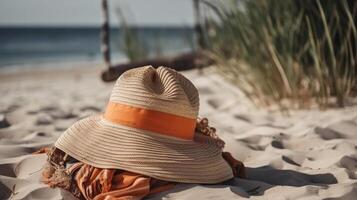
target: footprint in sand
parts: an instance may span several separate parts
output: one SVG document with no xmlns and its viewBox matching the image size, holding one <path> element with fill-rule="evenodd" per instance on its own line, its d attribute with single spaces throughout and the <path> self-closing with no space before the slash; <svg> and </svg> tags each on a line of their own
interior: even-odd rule
<svg viewBox="0 0 357 200">
<path fill-rule="evenodd" d="M 52 124 L 53 120 L 52 116 L 45 113 L 40 113 L 42 114 L 39 114 L 36 121 L 36 125 L 47 125 Z"/>
<path fill-rule="evenodd" d="M 211 99 L 207 100 L 207 102 L 212 108 L 217 109 L 221 106 L 219 105 L 222 105 L 222 103 L 221 99 Z"/>
<path fill-rule="evenodd" d="M 9 127 L 10 125 L 10 124 L 7 119 L 5 115 L 1 114 L 0 115 L 0 129 Z"/>
<path fill-rule="evenodd" d="M 237 119 L 242 120 L 257 126 L 265 126 L 270 127 L 283 129 L 288 128 L 292 126 L 292 124 L 286 121 L 282 120 L 275 120 L 273 117 L 269 116 L 265 116 L 246 114 L 236 114 L 233 116 Z"/>
<path fill-rule="evenodd" d="M 208 88 L 210 87 L 197 87 L 198 90 L 200 95 L 214 94 L 213 93 L 212 89 Z"/>
<path fill-rule="evenodd" d="M 58 131 L 62 131 L 60 132 L 64 131 L 74 124 L 77 121 L 75 120 L 59 120 L 61 121 L 56 121 L 55 126 L 55 130 Z"/>
<path fill-rule="evenodd" d="M 327 127 L 329 129 L 338 133 L 342 138 L 357 139 L 357 135 L 356 133 L 357 127 L 357 123 L 353 122 L 355 121 L 348 120 L 344 120 L 333 124 Z"/>
<path fill-rule="evenodd" d="M 280 149 L 285 149 L 285 147 L 282 140 L 283 140 L 284 137 L 286 137 L 283 133 L 279 133 L 281 134 L 272 137 L 270 136 L 254 135 L 242 138 L 238 138 L 236 139 L 240 141 L 246 143 L 247 147 L 248 147 L 253 150 L 262 151 L 264 151 L 270 144 L 273 148 Z"/>
<path fill-rule="evenodd" d="M 328 128 L 316 127 L 315 126 L 314 132 L 322 138 L 322 139 L 327 140 L 343 138 L 343 136 L 338 132 Z"/>
<path fill-rule="evenodd" d="M 284 149 L 284 146 L 282 141 L 281 140 L 277 140 L 275 139 L 271 141 L 271 146 L 278 149 Z"/>
<path fill-rule="evenodd" d="M 78 115 L 74 113 L 70 110 L 65 110 L 59 109 L 49 113 L 52 118 L 55 119 L 70 119 L 78 117 L 76 116 Z"/>
<path fill-rule="evenodd" d="M 41 108 L 36 111 L 40 112 L 49 112 L 57 110 L 59 107 L 58 105 L 45 105 L 47 106 L 42 106 Z"/>
<path fill-rule="evenodd" d="M 5 114 L 10 113 L 20 108 L 21 106 L 17 104 L 13 104 L 4 108 L 0 109 L 0 113 Z"/>
<path fill-rule="evenodd" d="M 80 111 L 88 111 L 99 112 L 102 110 L 100 108 L 92 105 L 85 105 L 87 106 L 82 106 L 80 109 Z"/>
<path fill-rule="evenodd" d="M 283 155 L 282 158 L 282 160 L 292 165 L 294 165 L 300 167 L 301 167 L 301 159 L 298 160 L 294 157 L 291 158 L 287 156 Z"/>
<path fill-rule="evenodd" d="M 355 172 L 357 171 L 357 154 L 349 156 L 344 156 L 340 159 L 339 164 L 340 166 L 345 168 L 350 171 Z"/>
</svg>

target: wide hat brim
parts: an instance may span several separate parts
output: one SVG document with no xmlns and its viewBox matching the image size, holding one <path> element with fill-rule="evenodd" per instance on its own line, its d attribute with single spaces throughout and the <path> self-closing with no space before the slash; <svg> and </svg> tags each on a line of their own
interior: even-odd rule
<svg viewBox="0 0 357 200">
<path fill-rule="evenodd" d="M 100 115 L 94 115 L 77 122 L 64 132 L 56 142 L 55 146 L 74 158 L 84 163 L 100 168 L 120 169 L 146 175 L 155 178 L 168 181 L 188 183 L 218 183 L 229 179 L 233 177 L 232 170 L 228 164 L 223 158 L 221 149 L 212 144 L 201 143 L 163 135 L 143 130 L 120 125 L 109 122 Z"/>
</svg>

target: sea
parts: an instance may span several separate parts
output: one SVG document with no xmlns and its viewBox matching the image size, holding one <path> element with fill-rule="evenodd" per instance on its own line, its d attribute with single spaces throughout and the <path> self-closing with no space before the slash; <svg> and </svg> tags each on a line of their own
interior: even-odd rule
<svg viewBox="0 0 357 200">
<path fill-rule="evenodd" d="M 30 64 L 35 67 L 37 65 L 34 64 L 83 61 L 102 61 L 100 49 L 100 27 L 0 27 L 0 67 L 11 66 L 18 66 Z M 147 57 L 150 58 L 157 56 L 173 55 L 179 53 L 190 52 L 195 48 L 194 37 L 194 30 L 190 27 L 136 27 L 130 29 L 132 34 L 136 36 L 139 46 L 147 53 Z M 112 28 L 110 31 L 110 40 L 111 56 L 113 64 L 127 59 L 126 55 L 123 50 L 125 46 L 123 36 L 126 34 L 119 28 Z"/>
</svg>

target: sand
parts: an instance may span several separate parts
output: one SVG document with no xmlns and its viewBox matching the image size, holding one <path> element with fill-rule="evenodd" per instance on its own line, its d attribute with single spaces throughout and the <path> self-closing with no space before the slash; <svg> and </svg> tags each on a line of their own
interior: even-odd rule
<svg viewBox="0 0 357 200">
<path fill-rule="evenodd" d="M 220 136 L 226 141 L 226 150 L 246 164 L 248 179 L 235 179 L 224 184 L 218 185 L 180 184 L 171 190 L 149 197 L 149 199 L 252 199 L 357 199 L 357 106 L 350 106 L 343 109 L 330 109 L 323 111 L 316 109 L 309 110 L 291 111 L 289 117 L 280 113 L 255 108 L 241 92 L 214 73 L 209 68 L 202 73 L 194 70 L 183 73 L 194 82 L 200 93 L 200 115 L 208 117 L 210 124 L 216 127 Z M 20 70 L 0 70 L 0 199 L 73 199 L 68 192 L 58 189 L 51 189 L 39 181 L 41 170 L 47 155 L 30 155 L 37 149 L 51 145 L 62 132 L 77 120 L 95 113 L 102 112 L 108 99 L 113 83 L 102 83 L 99 78 L 100 66 L 88 64 L 66 64 L 65 68 L 60 66 Z"/>
</svg>

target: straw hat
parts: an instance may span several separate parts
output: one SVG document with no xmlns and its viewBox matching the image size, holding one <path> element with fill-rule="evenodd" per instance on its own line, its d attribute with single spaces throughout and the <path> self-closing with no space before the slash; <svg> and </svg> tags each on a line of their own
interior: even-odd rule
<svg viewBox="0 0 357 200">
<path fill-rule="evenodd" d="M 114 86 L 108 105 L 104 114 L 90 117 L 80 120 L 64 132 L 56 142 L 55 146 L 74 158 L 80 161 L 99 168 L 109 168 L 120 169 L 142 174 L 159 179 L 169 181 L 191 183 L 217 183 L 233 177 L 232 170 L 222 156 L 222 149 L 208 142 L 195 142 L 195 129 L 199 106 L 199 100 L 198 91 L 191 82 L 182 75 L 171 69 L 163 67 L 156 69 L 150 66 L 130 70 L 121 75 Z"/>
</svg>

